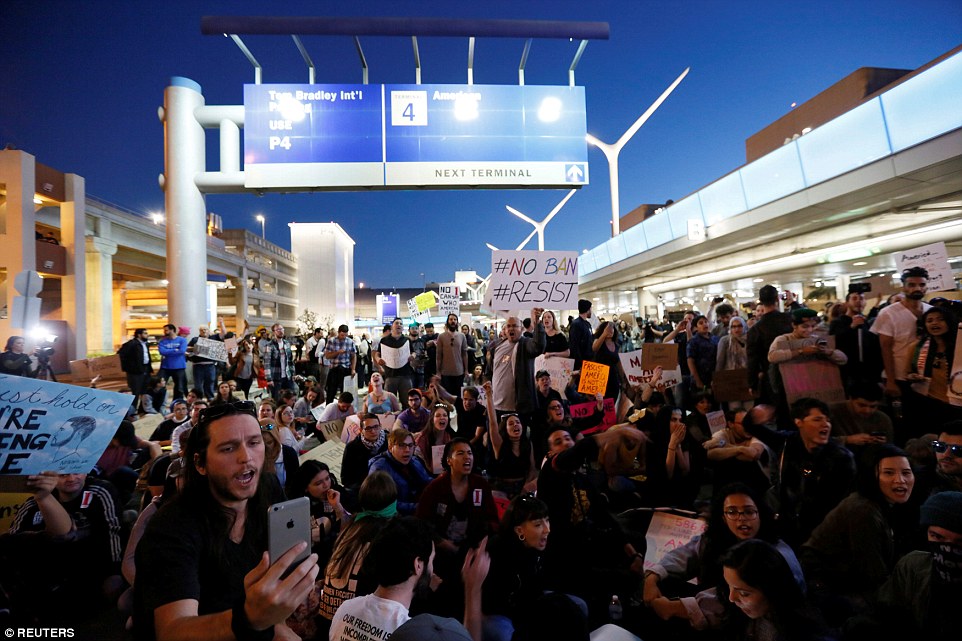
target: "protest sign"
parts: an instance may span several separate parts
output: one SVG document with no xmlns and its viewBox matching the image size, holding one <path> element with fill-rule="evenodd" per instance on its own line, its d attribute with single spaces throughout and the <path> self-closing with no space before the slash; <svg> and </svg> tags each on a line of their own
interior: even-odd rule
<svg viewBox="0 0 962 641">
<path fill-rule="evenodd" d="M 551 388 L 565 396 L 565 389 L 569 383 L 572 375 L 572 371 L 574 367 L 574 359 L 555 357 L 548 358 L 543 355 L 539 355 L 535 360 L 535 373 L 543 370 L 547 371 L 551 377 Z"/>
<path fill-rule="evenodd" d="M 231 356 L 235 355 L 238 349 L 238 341 L 236 337 L 230 337 L 224 339 L 224 344 L 227 351 Z"/>
<path fill-rule="evenodd" d="M 604 418 L 599 426 L 585 430 L 581 433 L 589 434 L 604 430 L 616 424 L 617 419 L 615 405 L 615 399 L 611 398 L 604 398 L 603 403 Z M 583 418 L 591 415 L 595 412 L 597 405 L 596 400 L 583 403 L 575 404 L 569 407 L 570 414 L 572 418 Z"/>
<path fill-rule="evenodd" d="M 460 294 L 458 285 L 455 283 L 446 283 L 444 284 L 439 284 L 438 292 L 439 300 L 439 315 L 446 317 L 450 314 L 460 315 Z"/>
<path fill-rule="evenodd" d="M 326 405 L 322 404 L 311 409 L 311 413 L 315 421 L 320 421 L 322 415 L 326 408 Z"/>
<path fill-rule="evenodd" d="M 727 424 L 724 411 L 718 410 L 719 411 L 707 412 L 706 417 L 711 434 L 713 435 L 719 431 L 726 428 Z"/>
<path fill-rule="evenodd" d="M 646 383 L 650 383 L 653 373 L 653 369 L 647 369 L 642 366 L 642 354 L 643 350 L 636 350 L 632 352 L 619 353 L 619 357 L 621 361 L 622 367 L 630 384 L 637 386 Z M 681 382 L 681 373 L 680 366 L 677 366 L 673 369 L 663 370 L 659 385 L 666 389 L 675 386 Z"/>
<path fill-rule="evenodd" d="M 428 310 L 436 304 L 436 294 L 432 291 L 428 291 L 417 295 L 414 299 L 418 312 L 423 312 Z"/>
<path fill-rule="evenodd" d="M 514 251 L 498 250 L 492 252 L 492 271 L 488 291 L 492 301 L 491 308 L 497 310 L 529 310 L 536 307 L 562 309 L 576 309 L 578 297 L 578 253 L 571 251 Z"/>
<path fill-rule="evenodd" d="M 95 465 L 126 415 L 133 399 L 130 395 L 21 377 L 0 375 L 0 475 L 31 475 L 50 470 L 63 474 L 88 472 Z"/>
<path fill-rule="evenodd" d="M 341 463 L 346 445 L 339 440 L 328 440 L 300 455 L 299 462 L 302 466 L 307 461 L 314 460 L 328 464 L 331 475 L 339 477 L 341 473 Z"/>
<path fill-rule="evenodd" d="M 17 512 L 25 501 L 34 495 L 31 493 L 12 493 L 4 492 L 0 494 L 0 532 L 7 532 L 13 523 L 13 520 Z"/>
<path fill-rule="evenodd" d="M 227 351 L 225 342 L 206 338 L 198 337 L 193 349 L 193 355 L 211 360 L 223 362 L 227 362 Z"/>
<path fill-rule="evenodd" d="M 829 404 L 846 400 L 838 366 L 831 362 L 813 359 L 809 360 L 782 362 L 778 365 L 787 401 L 789 406 L 801 398 L 815 398 Z"/>
<path fill-rule="evenodd" d="M 662 560 L 667 553 L 676 548 L 684 546 L 696 536 L 703 534 L 707 528 L 707 523 L 699 519 L 663 512 L 655 512 L 652 518 L 646 534 L 647 547 L 644 564 L 646 570 L 651 569 Z"/>
<path fill-rule="evenodd" d="M 592 395 L 600 393 L 604 394 L 608 382 L 610 366 L 583 360 L 578 390 L 579 393 Z"/>
<path fill-rule="evenodd" d="M 446 445 L 431 445 L 432 470 L 432 474 L 439 475 L 444 471 L 442 464 Z"/>
<path fill-rule="evenodd" d="M 410 355 L 410 342 L 406 340 L 400 348 L 395 348 L 387 345 L 382 342 L 380 345 L 380 356 L 385 362 L 385 366 L 392 369 L 400 369 L 408 364 Z"/>
<path fill-rule="evenodd" d="M 98 376 L 104 379 L 115 378 L 125 378 L 125 374 L 122 369 L 119 355 L 114 354 L 106 356 L 88 359 L 87 363 L 91 378 Z"/>
<path fill-rule="evenodd" d="M 947 250 L 944 242 L 938 242 L 917 248 L 896 253 L 894 256 L 898 272 L 913 267 L 922 267 L 928 271 L 927 291 L 947 291 L 956 289 L 952 270 L 949 264 Z"/>
<path fill-rule="evenodd" d="M 719 370 L 714 373 L 712 381 L 712 389 L 715 399 L 720 402 L 739 401 L 747 401 L 753 399 L 753 395 L 748 384 L 748 369 L 734 369 L 732 370 Z"/>
<path fill-rule="evenodd" d="M 641 350 L 641 365 L 644 370 L 652 370 L 659 365 L 665 370 L 672 370 L 678 366 L 678 345 L 673 343 L 646 343 Z"/>
</svg>

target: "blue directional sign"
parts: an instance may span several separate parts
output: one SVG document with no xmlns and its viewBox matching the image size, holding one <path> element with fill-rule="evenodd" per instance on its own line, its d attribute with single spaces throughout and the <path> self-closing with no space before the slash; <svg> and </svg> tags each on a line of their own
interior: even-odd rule
<svg viewBox="0 0 962 641">
<path fill-rule="evenodd" d="M 433 187 L 439 188 L 492 187 L 570 187 L 588 183 L 585 98 L 584 87 L 480 85 L 246 85 L 245 90 L 245 186 L 250 187 L 376 188 Z"/>
</svg>

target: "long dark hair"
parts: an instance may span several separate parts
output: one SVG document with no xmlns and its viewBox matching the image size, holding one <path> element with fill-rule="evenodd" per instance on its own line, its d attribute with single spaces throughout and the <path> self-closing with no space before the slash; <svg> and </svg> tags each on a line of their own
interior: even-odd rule
<svg viewBox="0 0 962 641">
<path fill-rule="evenodd" d="M 727 524 L 724 509 L 725 500 L 732 495 L 740 494 L 750 497 L 758 509 L 759 529 L 756 538 L 773 544 L 777 542 L 774 512 L 758 495 L 756 491 L 744 483 L 737 482 L 726 485 L 713 496 L 708 526 L 703 538 L 706 542 L 699 585 L 714 585 L 722 578 L 721 559 L 728 550 L 741 541 L 731 531 Z"/>
<path fill-rule="evenodd" d="M 769 605 L 769 617 L 775 626 L 777 638 L 782 641 L 809 641 L 820 638 L 825 631 L 825 626 L 818 611 L 810 604 L 802 587 L 796 579 L 788 563 L 775 546 L 762 540 L 751 539 L 739 543 L 732 547 L 722 559 L 723 566 L 734 570 L 742 581 L 763 594 Z M 722 580 L 717 594 L 728 614 L 728 624 L 738 630 L 743 630 L 749 620 L 729 599 L 729 586 Z"/>
<path fill-rule="evenodd" d="M 253 414 L 235 409 L 232 404 L 218 406 L 225 411 L 212 420 L 203 419 L 190 430 L 184 461 L 186 465 L 184 491 L 176 497 L 174 501 L 183 501 L 200 526 L 205 539 L 210 540 L 211 550 L 218 564 L 226 563 L 226 547 L 236 514 L 218 501 L 211 490 L 208 477 L 198 471 L 197 465 L 206 463 L 207 450 L 210 444 L 210 427 L 215 421 L 234 414 L 249 415 L 256 425 L 256 419 Z M 246 503 L 245 534 L 241 544 L 249 548 L 251 552 L 258 554 L 266 548 L 267 520 L 268 510 L 271 500 L 271 486 L 267 479 L 267 475 L 262 465 L 255 494 Z"/>
<path fill-rule="evenodd" d="M 919 372 L 927 377 L 931 376 L 934 354 L 937 350 L 935 339 L 927 333 L 925 322 L 929 315 L 937 313 L 941 315 L 948 328 L 947 333 L 943 336 L 946 344 L 945 355 L 947 362 L 948 372 L 952 371 L 956 343 L 958 322 L 954 313 L 948 307 L 933 306 L 924 312 L 918 321 L 922 344 L 928 343 L 929 354 L 924 367 L 925 372 Z"/>
<path fill-rule="evenodd" d="M 307 488 L 313 480 L 320 472 L 325 471 L 329 474 L 332 489 L 341 490 L 340 485 L 336 476 L 330 469 L 326 463 L 315 460 L 307 460 L 296 471 L 294 475 L 293 483 L 288 483 L 292 494 L 291 498 L 297 498 L 301 496 L 307 496 L 313 501 L 318 500 L 308 494 Z"/>
<path fill-rule="evenodd" d="M 522 424 L 522 429 L 519 441 L 519 459 L 527 460 L 531 451 L 531 443 L 527 433 L 527 428 L 518 414 L 512 412 L 503 415 L 499 421 L 498 427 L 499 433 L 502 439 L 502 451 L 506 444 L 510 450 L 510 439 L 507 432 L 507 422 L 510 416 L 515 416 Z"/>
<path fill-rule="evenodd" d="M 351 570 L 359 556 L 363 556 L 374 537 L 383 527 L 388 520 L 380 517 L 373 516 L 354 521 L 341 531 L 336 540 L 332 554 L 325 571 L 326 576 L 339 577 L 346 576 Z M 361 485 L 358 496 L 359 502 L 364 510 L 375 511 L 381 510 L 397 500 L 397 487 L 392 477 L 385 471 L 375 471 L 366 478 Z"/>
</svg>

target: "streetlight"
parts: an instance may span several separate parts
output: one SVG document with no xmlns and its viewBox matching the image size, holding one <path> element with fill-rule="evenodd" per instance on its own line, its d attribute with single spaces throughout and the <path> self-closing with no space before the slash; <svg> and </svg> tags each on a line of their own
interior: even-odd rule
<svg viewBox="0 0 962 641">
<path fill-rule="evenodd" d="M 684 70 L 680 75 L 642 115 L 632 124 L 616 142 L 612 144 L 604 143 L 590 134 L 585 135 L 587 142 L 599 148 L 608 159 L 612 210 L 612 238 L 620 233 L 618 169 L 618 157 L 623 147 L 686 76 L 691 67 Z"/>
<path fill-rule="evenodd" d="M 264 216 L 260 214 L 259 214 L 255 216 L 255 217 L 258 222 L 260 222 L 262 230 L 262 238 L 266 238 L 265 229 L 265 220 L 266 220 Z"/>
<path fill-rule="evenodd" d="M 544 231 L 547 224 L 555 216 L 571 197 L 578 191 L 573 188 L 551 211 L 540 223 L 533 220 L 510 206 L 506 205 L 506 209 L 514 215 L 526 221 L 534 226 L 534 233 L 537 233 L 538 239 L 538 251 L 544 251 Z M 532 236 L 528 236 L 519 248 L 524 246 Z"/>
</svg>

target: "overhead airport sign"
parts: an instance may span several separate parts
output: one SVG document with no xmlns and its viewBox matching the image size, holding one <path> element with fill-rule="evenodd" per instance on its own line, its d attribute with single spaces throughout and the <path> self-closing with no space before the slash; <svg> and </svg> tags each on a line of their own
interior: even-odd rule
<svg viewBox="0 0 962 641">
<path fill-rule="evenodd" d="M 245 85 L 244 164 L 245 188 L 399 189 L 421 187 L 456 189 L 478 187 L 570 187 L 588 184 L 585 95 L 582 87 L 487 85 Z"/>
</svg>

